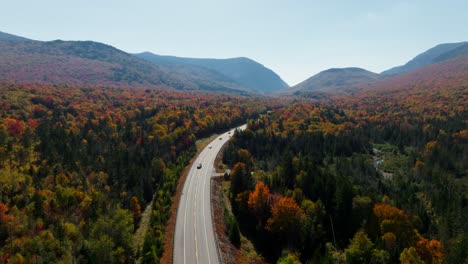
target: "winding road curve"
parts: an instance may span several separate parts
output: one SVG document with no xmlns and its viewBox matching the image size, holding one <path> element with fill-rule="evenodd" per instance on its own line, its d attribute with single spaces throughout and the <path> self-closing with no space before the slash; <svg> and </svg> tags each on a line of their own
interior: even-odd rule
<svg viewBox="0 0 468 264">
<path fill-rule="evenodd" d="M 217 248 L 214 233 L 210 201 L 211 183 L 210 178 L 215 174 L 214 162 L 218 153 L 234 132 L 235 128 L 221 135 L 210 143 L 205 148 L 199 155 L 193 164 L 186 179 L 181 196 L 177 213 L 174 243 L 174 264 L 216 264 L 220 262 L 217 252 Z M 246 128 L 246 124 L 237 128 L 242 130 Z M 201 168 L 197 167 L 201 164 Z"/>
</svg>

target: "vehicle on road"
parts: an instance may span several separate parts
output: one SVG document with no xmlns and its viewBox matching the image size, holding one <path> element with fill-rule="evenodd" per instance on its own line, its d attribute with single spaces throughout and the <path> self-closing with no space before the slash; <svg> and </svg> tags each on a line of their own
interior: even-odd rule
<svg viewBox="0 0 468 264">
<path fill-rule="evenodd" d="M 177 216 L 174 236 L 173 259 L 173 263 L 178 264 L 204 263 L 219 264 L 221 262 L 217 253 L 217 247 L 215 235 L 215 231 L 213 227 L 214 219 L 212 219 L 211 201 L 211 171 L 215 166 L 216 155 L 221 151 L 222 145 L 227 142 L 226 138 L 227 134 L 222 134 L 214 138 L 214 140 L 206 145 L 213 148 L 205 152 L 206 149 L 198 156 L 187 176 L 182 191 L 183 195 L 181 196 L 177 210 Z M 234 132 L 230 128 L 231 136 Z M 245 125 L 240 128 L 245 128 Z"/>
<path fill-rule="evenodd" d="M 209 149 L 213 148 L 211 147 L 213 146 L 209 146 Z"/>
<path fill-rule="evenodd" d="M 220 137 L 219 140 L 222 140 L 222 137 Z"/>
</svg>

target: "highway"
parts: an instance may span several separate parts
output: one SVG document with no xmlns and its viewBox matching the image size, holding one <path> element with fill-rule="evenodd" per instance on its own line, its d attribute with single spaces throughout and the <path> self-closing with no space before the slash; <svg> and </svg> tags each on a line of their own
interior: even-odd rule
<svg viewBox="0 0 468 264">
<path fill-rule="evenodd" d="M 234 133 L 234 128 L 216 138 L 206 146 L 196 159 L 191 168 L 184 184 L 177 213 L 174 242 L 174 252 L 173 256 L 175 264 L 215 264 L 220 263 L 217 251 L 217 246 L 215 241 L 213 224 L 211 210 L 211 201 L 210 197 L 211 187 L 211 178 L 215 172 L 214 163 L 216 156 L 223 146 Z M 246 124 L 237 128 L 242 130 L 246 128 Z M 202 168 L 198 168 L 200 163 Z"/>
</svg>

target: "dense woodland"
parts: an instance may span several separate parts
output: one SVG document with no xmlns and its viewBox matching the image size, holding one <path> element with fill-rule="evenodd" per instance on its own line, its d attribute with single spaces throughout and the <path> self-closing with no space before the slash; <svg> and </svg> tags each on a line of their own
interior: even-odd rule
<svg viewBox="0 0 468 264">
<path fill-rule="evenodd" d="M 0 84 L 0 263 L 133 263 L 139 257 L 143 263 L 158 263 L 162 254 L 165 228 L 180 173 L 196 152 L 195 140 L 247 122 L 248 129 L 233 136 L 224 152 L 224 163 L 230 166 L 230 195 L 234 216 L 228 222 L 230 239 L 239 246 L 239 230 L 253 242 L 258 252 L 272 263 L 347 263 L 464 263 L 468 257 L 467 156 L 468 131 L 466 127 L 468 94 L 466 84 L 446 89 L 434 85 L 434 89 L 388 90 L 381 92 L 365 91 L 352 96 L 324 96 L 307 98 L 281 99 L 147 89 Z M 133 234 L 140 221 L 142 210 L 154 197 L 151 224 L 142 248 L 134 249 Z"/>
<path fill-rule="evenodd" d="M 433 85 L 432 89 L 421 87 L 414 89 L 397 88 L 385 91 L 367 92 L 351 97 L 343 96 L 325 97 L 320 100 L 300 100 L 248 122 L 248 129 L 235 134 L 224 153 L 224 162 L 233 167 L 230 176 L 230 197 L 235 218 L 228 223 L 228 233 L 233 243 L 239 245 L 238 225 L 243 234 L 253 241 L 258 251 L 271 262 L 290 263 L 468 263 L 468 177 L 468 152 L 467 143 L 468 97 L 466 85 L 445 89 Z"/>
<path fill-rule="evenodd" d="M 151 89 L 76 88 L 47 86 L 2 84 L 0 100 L 0 263 L 133 263 L 137 257 L 142 257 L 144 263 L 157 263 L 162 254 L 164 233 L 174 192 L 181 172 L 196 151 L 195 140 L 240 124 L 265 112 L 263 104 L 257 99 Z M 134 252 L 132 236 L 145 207 L 155 195 L 150 227 L 143 248 Z"/>
</svg>

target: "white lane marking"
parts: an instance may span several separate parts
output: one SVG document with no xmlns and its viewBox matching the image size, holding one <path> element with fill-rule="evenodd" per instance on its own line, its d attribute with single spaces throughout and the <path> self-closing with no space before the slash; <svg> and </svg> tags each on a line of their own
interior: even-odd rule
<svg viewBox="0 0 468 264">
<path fill-rule="evenodd" d="M 194 200 L 193 203 L 193 209 L 194 227 L 194 235 L 195 247 L 195 251 L 196 263 L 198 263 L 198 249 L 197 232 L 197 219 L 196 215 L 197 209 L 196 211 L 197 206 L 198 192 L 199 179 L 198 181 L 199 175 L 199 174 L 197 170 L 196 177 L 195 194 Z"/>
<path fill-rule="evenodd" d="M 219 141 L 216 144 L 216 151 L 210 152 L 209 160 L 209 164 L 213 164 L 213 165 L 217 155 L 221 149 L 224 144 L 230 139 L 226 138 L 228 137 L 228 133 L 226 133 L 222 136 L 224 136 L 223 140 Z M 206 203 L 202 203 L 202 207 L 203 223 L 205 236 L 206 248 L 208 256 L 208 260 L 210 264 L 211 262 L 211 258 L 209 252 L 209 247 L 207 230 L 206 225 L 206 212 L 205 214 Z M 205 193 L 206 181 L 208 179 L 209 188 L 209 192 L 211 192 L 211 176 L 209 171 L 208 174 L 205 175 L 202 188 L 203 188 L 203 193 Z M 212 205 L 211 204 L 210 197 L 212 196 L 208 195 L 208 204 Z M 212 171 L 214 169 L 215 169 L 213 166 Z M 216 155 L 213 154 L 216 153 Z M 214 229 L 213 232 L 215 232 Z M 211 206 L 210 209 L 211 211 Z M 211 219 L 211 214 L 210 217 Z"/>
<path fill-rule="evenodd" d="M 194 178 L 195 180 L 195 174 L 197 171 L 194 166 L 199 163 L 200 159 L 203 159 L 200 157 L 204 156 L 204 153 L 202 152 L 199 157 L 191 168 L 188 177 L 190 177 L 189 184 L 187 192 L 185 196 L 186 204 L 185 203 L 184 221 L 184 225 L 183 230 L 184 228 L 183 237 L 183 245 L 184 251 L 183 249 L 184 260 L 184 264 L 186 263 L 186 238 L 186 234 L 187 228 L 186 230 L 187 216 L 187 209 L 189 202 L 189 195 L 191 194 L 190 190 L 192 189 Z"/>
<path fill-rule="evenodd" d="M 222 146 L 228 141 L 230 136 L 226 133 L 222 134 L 223 140 L 216 139 L 209 143 L 216 146 L 215 151 L 210 151 L 206 148 L 201 152 L 199 157 L 194 164 L 202 163 L 203 159 L 204 161 L 209 152 L 210 162 L 206 164 L 214 164 L 215 158 L 221 149 Z M 192 187 L 195 176 L 195 174 L 197 171 L 193 165 L 189 173 L 189 177 L 192 177 L 189 181 L 189 185 L 186 193 L 183 192 L 186 202 L 184 215 L 183 240 L 183 245 L 184 249 L 183 252 L 184 260 L 184 264 L 186 263 L 186 230 L 188 201 L 188 197 L 191 192 Z M 202 203 L 202 211 L 204 222 L 205 236 L 207 247 L 207 252 L 209 253 L 206 224 L 205 203 Z M 204 177 L 203 192 L 205 192 L 206 178 L 207 176 L 210 180 L 211 176 L 209 175 Z M 194 223 L 195 239 L 196 248 L 198 248 L 198 244 L 196 238 L 196 226 Z M 238 129 L 243 130 L 245 129 L 245 125 L 235 129 Z M 198 197 L 198 189 L 196 188 L 195 196 Z M 198 264 L 198 249 L 196 249 L 197 262 Z M 211 259 L 208 253 L 209 263 L 211 263 Z M 196 212 L 195 208 L 191 208 L 194 210 L 194 217 Z M 216 155 L 213 159 L 213 153 L 216 153 Z M 231 130 L 231 133 L 234 133 L 235 128 L 234 130 Z M 209 168 L 209 165 L 204 165 L 208 168 Z M 211 204 L 211 201 L 208 202 Z M 198 180 L 197 183 L 198 186 Z"/>
<path fill-rule="evenodd" d="M 211 260 L 209 252 L 208 239 L 206 226 L 206 222 L 205 207 L 206 203 L 204 202 L 202 202 L 202 209 L 203 223 L 205 236 L 207 255 L 208 259 L 208 263 L 211 264 Z M 202 193 L 205 194 L 206 178 L 210 178 L 209 171 L 208 173 L 204 175 L 204 177 L 202 187 Z M 211 154 L 209 157 L 209 162 L 211 163 L 213 155 Z M 209 205 L 210 203 L 209 198 L 208 199 Z M 209 197 L 211 196 L 207 196 Z"/>
<path fill-rule="evenodd" d="M 183 254 L 184 264 L 186 263 L 186 229 L 187 215 L 188 197 L 190 195 L 190 191 L 192 186 L 193 174 L 192 176 L 193 172 L 192 170 L 190 171 L 188 176 L 192 178 L 189 180 L 189 184 L 187 192 L 184 198 L 186 200 L 185 205 L 184 217 L 183 234 Z"/>
</svg>

